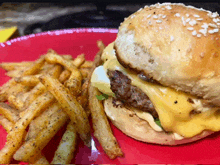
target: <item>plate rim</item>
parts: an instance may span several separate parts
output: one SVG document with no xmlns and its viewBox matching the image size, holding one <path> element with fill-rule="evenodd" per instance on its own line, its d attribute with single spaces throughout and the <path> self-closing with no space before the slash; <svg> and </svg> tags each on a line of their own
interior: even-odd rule
<svg viewBox="0 0 220 165">
<path fill-rule="evenodd" d="M 68 34 L 77 33 L 111 33 L 116 34 L 118 33 L 118 29 L 116 28 L 69 28 L 65 29 L 53 30 L 42 32 L 37 33 L 21 36 L 17 37 L 4 42 L 1 42 L 0 45 L 0 49 L 11 45 L 14 43 L 24 41 L 22 40 L 27 40 L 31 38 L 34 38 L 42 36 L 48 36 L 46 35 L 52 36 Z"/>
</svg>

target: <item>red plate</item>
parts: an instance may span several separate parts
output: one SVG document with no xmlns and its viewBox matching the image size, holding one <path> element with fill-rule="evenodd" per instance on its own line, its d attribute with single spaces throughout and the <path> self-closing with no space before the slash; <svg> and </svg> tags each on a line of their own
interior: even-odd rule
<svg viewBox="0 0 220 165">
<path fill-rule="evenodd" d="M 117 139 L 124 153 L 124 157 L 111 160 L 106 156 L 97 140 L 92 141 L 93 147 L 90 149 L 84 146 L 80 140 L 79 143 L 78 148 L 75 154 L 75 159 L 72 163 L 80 164 L 103 163 L 120 164 L 155 163 L 179 163 L 183 164 L 194 163 L 192 164 L 198 163 L 202 164 L 206 163 L 210 163 L 212 164 L 220 162 L 220 134 L 216 133 L 204 139 L 197 142 L 185 145 L 169 147 L 171 146 L 163 146 L 144 143 L 135 140 L 125 135 L 119 130 L 112 125 L 111 124 L 113 132 Z M 70 54 L 74 57 L 81 53 L 85 53 L 88 60 L 93 60 L 95 54 L 97 53 L 98 49 L 95 42 L 100 39 L 107 45 L 109 43 L 115 40 L 117 31 L 116 29 L 100 29 L 71 29 L 40 33 L 14 39 L 0 44 L 0 62 L 14 62 L 34 60 L 38 58 L 41 55 L 46 53 L 49 48 L 52 48 L 60 54 Z M 44 149 L 44 153 L 50 162 L 63 131 L 61 130 Z M 0 125 L 0 148 L 2 148 L 6 141 L 6 132 Z M 1 77 L 0 84 L 1 85 L 10 79 L 4 75 L 4 71 L 0 68 L 0 73 Z"/>
</svg>

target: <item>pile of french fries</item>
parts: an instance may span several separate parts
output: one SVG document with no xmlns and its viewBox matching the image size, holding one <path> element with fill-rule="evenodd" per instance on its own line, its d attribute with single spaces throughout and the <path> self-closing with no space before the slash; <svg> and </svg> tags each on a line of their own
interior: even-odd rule
<svg viewBox="0 0 220 165">
<path fill-rule="evenodd" d="M 0 123 L 7 132 L 7 142 L 0 152 L 0 164 L 7 164 L 11 162 L 13 158 L 16 160 L 36 164 L 49 164 L 46 157 L 42 154 L 42 150 L 61 128 L 68 123 L 65 131 L 54 155 L 53 160 L 49 163 L 56 164 L 69 164 L 74 157 L 74 152 L 77 145 L 77 137 L 79 136 L 86 146 L 90 147 L 91 137 L 91 133 L 89 121 L 89 117 L 91 113 L 94 131 L 94 135 L 99 141 L 109 158 L 113 159 L 119 156 L 124 156 L 112 132 L 103 108 L 102 102 L 95 97 L 100 94 L 97 89 L 90 85 L 90 80 L 93 70 L 102 63 L 101 58 L 102 51 L 105 47 L 101 40 L 96 43 L 100 49 L 95 57 L 94 61 L 86 61 L 84 54 L 79 55 L 74 59 L 69 55 L 58 55 L 55 51 L 50 49 L 46 54 L 42 55 L 35 61 L 31 62 L 9 63 L 1 63 L 0 67 L 6 70 L 6 75 L 12 78 L 0 88 Z"/>
</svg>

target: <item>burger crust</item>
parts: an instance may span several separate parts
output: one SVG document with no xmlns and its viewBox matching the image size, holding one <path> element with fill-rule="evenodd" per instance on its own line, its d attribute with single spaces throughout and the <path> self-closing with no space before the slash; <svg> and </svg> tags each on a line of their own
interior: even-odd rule
<svg viewBox="0 0 220 165">
<path fill-rule="evenodd" d="M 203 10 L 181 4 L 165 4 L 156 4 L 138 11 L 127 18 L 125 20 L 121 25 L 114 46 L 118 60 L 124 67 L 132 69 L 139 73 L 142 72 L 147 76 L 152 78 L 165 86 L 167 86 L 201 97 L 220 107 L 220 34 L 219 30 L 220 26 L 220 18 L 217 13 L 213 13 Z"/>
<path fill-rule="evenodd" d="M 104 109 L 108 117 L 117 128 L 127 135 L 137 140 L 144 142 L 165 145 L 178 145 L 186 143 L 189 143 L 203 138 L 213 133 L 212 131 L 204 131 L 200 134 L 191 138 L 185 138 L 181 140 L 177 140 L 175 139 L 173 134 L 169 134 L 163 131 L 164 132 L 158 132 L 152 129 L 148 123 L 148 122 L 137 117 L 132 111 L 127 109 L 124 107 L 114 107 L 112 103 L 112 99 L 110 96 L 110 98 L 104 101 Z"/>
</svg>

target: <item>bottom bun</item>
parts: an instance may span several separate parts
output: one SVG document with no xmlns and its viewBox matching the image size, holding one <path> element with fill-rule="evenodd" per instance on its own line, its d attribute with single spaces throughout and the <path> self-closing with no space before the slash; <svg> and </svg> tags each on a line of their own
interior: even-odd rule
<svg viewBox="0 0 220 165">
<path fill-rule="evenodd" d="M 169 134 L 163 131 L 164 132 L 158 132 L 152 129 L 148 123 L 147 121 L 141 119 L 134 114 L 134 112 L 123 107 L 122 108 L 113 106 L 112 102 L 112 98 L 110 96 L 110 98 L 104 101 L 104 108 L 107 115 L 114 125 L 124 133 L 129 136 L 137 140 L 150 143 L 166 145 L 177 145 L 181 144 L 188 143 L 201 139 L 215 132 L 211 131 L 203 131 L 202 133 L 191 138 L 185 138 L 180 140 L 176 140 L 173 133 Z"/>
</svg>

